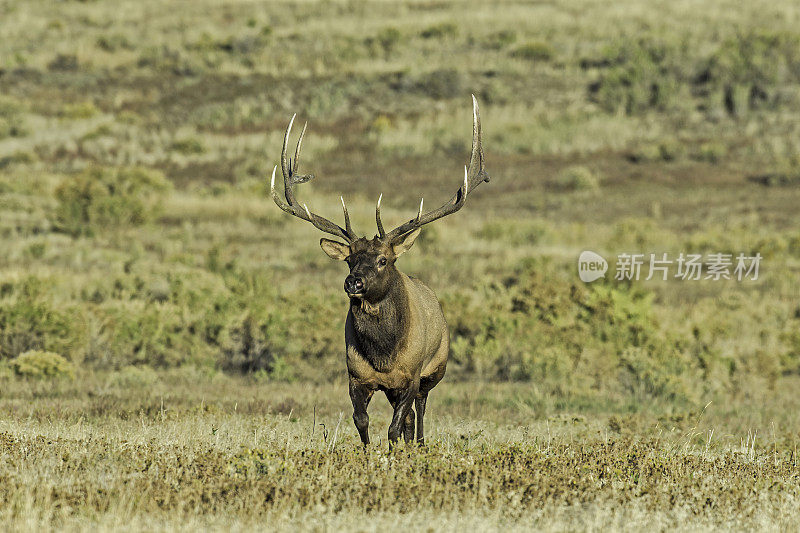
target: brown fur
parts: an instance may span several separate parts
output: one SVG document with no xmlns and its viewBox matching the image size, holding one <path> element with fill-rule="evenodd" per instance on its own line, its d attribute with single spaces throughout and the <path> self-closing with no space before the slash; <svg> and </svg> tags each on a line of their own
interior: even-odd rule
<svg viewBox="0 0 800 533">
<path fill-rule="evenodd" d="M 348 245 L 324 239 L 320 243 L 329 256 L 347 261 L 351 275 L 365 281 L 363 294 L 351 295 L 346 327 L 347 364 L 350 380 L 350 394 L 354 409 L 354 421 L 364 444 L 369 444 L 367 404 L 376 390 L 384 391 L 395 412 L 389 429 L 389 441 L 396 442 L 402 433 L 405 440 L 424 441 L 423 420 L 428 392 L 444 377 L 449 349 L 449 335 L 441 307 L 434 293 L 420 281 L 409 277 L 397 270 L 394 264 L 398 256 L 409 248 L 420 231 L 416 231 L 387 244 L 377 237 L 371 240 L 361 238 Z M 413 409 L 414 402 L 417 406 L 416 422 Z M 381 258 L 385 258 L 387 264 L 380 266 Z"/>
<path fill-rule="evenodd" d="M 424 213 L 422 199 L 416 216 L 388 232 L 383 227 L 380 210 L 381 196 L 376 203 L 376 223 L 379 235 L 372 239 L 358 238 L 352 228 L 345 201 L 341 198 L 344 220 L 342 227 L 315 213 L 296 199 L 292 186 L 310 180 L 314 176 L 298 174 L 298 163 L 305 125 L 297 143 L 294 160 L 290 158 L 287 151 L 294 115 L 287 128 L 281 154 L 281 170 L 284 180 L 284 201 L 275 190 L 276 166 L 273 170 L 270 185 L 270 193 L 276 205 L 289 214 L 311 223 L 321 231 L 345 240 L 348 244 L 326 239 L 320 241 L 321 248 L 333 259 L 346 261 L 351 270 L 343 286 L 351 299 L 345 330 L 350 394 L 354 409 L 353 418 L 364 444 L 369 443 L 367 406 L 375 390 L 383 390 L 395 411 L 389 429 L 390 445 L 398 440 L 401 432 L 407 442 L 415 437 L 415 422 L 412 404 L 416 405 L 416 438 L 423 442 L 423 421 L 428 392 L 444 377 L 449 349 L 449 334 L 441 307 L 434 293 L 420 281 L 404 275 L 394 267 L 395 260 L 411 247 L 424 225 L 456 212 L 463 207 L 469 193 L 491 177 L 485 172 L 478 104 L 473 94 L 473 138 L 469 165 L 465 167 L 463 183 L 450 200 L 438 208 Z"/>
<path fill-rule="evenodd" d="M 391 369 L 398 351 L 402 348 L 404 337 L 408 328 L 407 322 L 408 310 L 407 294 L 403 291 L 401 277 L 397 275 L 392 278 L 390 291 L 380 302 L 370 303 L 363 299 L 351 298 L 350 312 L 355 335 L 353 341 L 356 345 L 358 350 L 372 365 L 378 371 L 385 372 Z"/>
</svg>

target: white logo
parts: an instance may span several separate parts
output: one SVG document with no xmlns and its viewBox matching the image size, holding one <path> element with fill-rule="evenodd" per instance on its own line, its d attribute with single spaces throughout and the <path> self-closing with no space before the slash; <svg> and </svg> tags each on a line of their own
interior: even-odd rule
<svg viewBox="0 0 800 533">
<path fill-rule="evenodd" d="M 590 251 L 583 251 L 580 255 L 578 261 L 578 271 L 580 279 L 584 282 L 589 283 L 594 281 L 604 276 L 608 268 L 608 264 L 606 260 L 597 253 Z"/>
</svg>

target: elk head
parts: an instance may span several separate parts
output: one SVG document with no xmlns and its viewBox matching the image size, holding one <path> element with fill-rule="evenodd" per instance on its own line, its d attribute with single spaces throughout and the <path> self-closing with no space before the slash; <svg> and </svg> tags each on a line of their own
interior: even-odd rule
<svg viewBox="0 0 800 533">
<path fill-rule="evenodd" d="M 274 201 L 281 209 L 294 216 L 311 223 L 320 230 L 337 237 L 344 242 L 324 238 L 319 242 L 323 250 L 332 259 L 346 261 L 351 270 L 344 282 L 344 288 L 349 297 L 373 303 L 380 301 L 389 291 L 398 273 L 394 265 L 397 258 L 411 247 L 424 225 L 456 212 L 465 204 L 468 194 L 481 183 L 490 180 L 484 169 L 484 160 L 481 141 L 481 126 L 478 104 L 473 94 L 473 134 L 472 149 L 469 165 L 465 167 L 463 183 L 450 200 L 437 209 L 423 213 L 422 199 L 416 216 L 388 232 L 384 231 L 380 211 L 382 195 L 378 198 L 376 209 L 376 221 L 378 233 L 373 239 L 357 236 L 352 229 L 347 208 L 343 198 L 341 200 L 345 224 L 344 228 L 314 213 L 304 204 L 300 205 L 294 196 L 293 185 L 313 179 L 314 175 L 302 175 L 298 173 L 301 144 L 306 130 L 305 124 L 296 146 L 294 159 L 287 158 L 288 141 L 295 115 L 291 120 L 285 133 L 281 158 L 281 167 L 284 180 L 284 201 L 275 190 L 275 174 L 277 166 L 273 169 L 271 181 L 271 194 Z"/>
<path fill-rule="evenodd" d="M 350 298 L 362 299 L 373 304 L 382 300 L 389 292 L 398 273 L 394 265 L 397 258 L 411 247 L 422 229 L 418 228 L 392 241 L 385 241 L 377 236 L 370 240 L 363 238 L 357 239 L 348 245 L 324 238 L 319 241 L 324 252 L 333 259 L 346 261 L 351 270 L 344 282 L 344 290 Z"/>
</svg>

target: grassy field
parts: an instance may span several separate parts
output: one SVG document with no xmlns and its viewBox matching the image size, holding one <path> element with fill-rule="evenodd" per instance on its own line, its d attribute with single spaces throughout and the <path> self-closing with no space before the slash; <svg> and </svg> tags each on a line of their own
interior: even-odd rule
<svg viewBox="0 0 800 533">
<path fill-rule="evenodd" d="M 658 6 L 646 0 L 553 2 L 268 2 L 96 2 L 0 2 L 0 343 L 0 522 L 5 529 L 334 529 L 378 530 L 395 524 L 450 531 L 476 523 L 483 529 L 790 529 L 797 520 L 800 350 L 800 9 L 795 2 L 680 1 Z M 282 213 L 267 196 L 267 177 L 278 160 L 284 129 L 293 113 L 309 123 L 302 169 L 318 176 L 297 193 L 319 214 L 339 221 L 339 194 L 346 198 L 356 231 L 374 234 L 373 202 L 381 192 L 386 225 L 407 220 L 422 196 L 429 207 L 445 201 L 459 185 L 471 138 L 471 92 L 480 101 L 489 183 L 477 190 L 461 213 L 428 227 L 398 266 L 430 284 L 443 303 L 453 342 L 447 378 L 431 393 L 428 447 L 387 453 L 388 407 L 381 398 L 372 406 L 375 445 L 363 453 L 350 418 L 343 361 L 344 267 L 320 253 L 317 230 Z M 758 280 L 614 281 L 614 259 L 620 254 L 762 254 Z M 577 278 L 577 257 L 584 249 L 598 252 L 612 263 L 607 278 L 586 285 Z"/>
<path fill-rule="evenodd" d="M 415 529 L 626 529 L 791 529 L 798 519 L 797 400 L 787 404 L 785 396 L 767 394 L 760 405 L 712 405 L 698 411 L 655 415 L 639 413 L 604 415 L 562 412 L 549 416 L 536 416 L 536 396 L 527 388 L 506 384 L 444 382 L 432 397 L 429 445 L 387 451 L 385 436 L 365 453 L 351 426 L 344 382 L 313 386 L 256 383 L 219 374 L 183 370 L 150 375 L 131 373 L 95 374 L 77 382 L 53 385 L 14 383 L 4 394 L 0 432 L 2 447 L 0 523 L 7 528 L 36 530 L 45 525 L 68 529 L 257 529 L 375 530 L 401 523 Z M 373 408 L 373 425 L 385 430 L 391 412 L 380 401 Z"/>
</svg>

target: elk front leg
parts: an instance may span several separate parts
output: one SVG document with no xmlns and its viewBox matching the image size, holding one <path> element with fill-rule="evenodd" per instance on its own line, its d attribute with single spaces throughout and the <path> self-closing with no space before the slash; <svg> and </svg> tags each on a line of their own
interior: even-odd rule
<svg viewBox="0 0 800 533">
<path fill-rule="evenodd" d="M 417 443 L 421 445 L 424 444 L 424 425 L 423 420 L 425 412 L 428 393 L 427 392 L 419 395 L 416 399 L 415 402 L 417 421 L 416 436 Z"/>
<path fill-rule="evenodd" d="M 373 393 L 374 392 L 354 380 L 350 378 L 349 387 L 350 396 L 353 406 L 353 419 L 360 436 L 362 442 L 365 447 L 369 444 L 369 416 L 367 410 L 368 405 Z"/>
<path fill-rule="evenodd" d="M 393 391 L 389 398 L 394 410 L 392 420 L 389 427 L 388 435 L 390 447 L 399 440 L 401 433 L 404 433 L 405 440 L 407 441 L 413 438 L 413 414 L 412 405 L 419 389 L 419 382 L 418 380 L 406 389 L 397 391 Z M 410 417 L 411 425 L 411 433 L 405 431 L 407 420 Z"/>
</svg>

